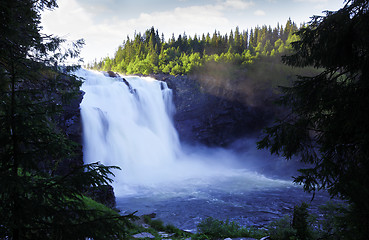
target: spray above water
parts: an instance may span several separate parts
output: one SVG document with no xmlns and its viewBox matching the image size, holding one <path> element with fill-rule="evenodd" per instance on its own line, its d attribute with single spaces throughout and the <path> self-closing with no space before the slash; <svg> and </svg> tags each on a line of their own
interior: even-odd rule
<svg viewBox="0 0 369 240">
<path fill-rule="evenodd" d="M 76 74 L 85 79 L 82 89 L 85 93 L 81 106 L 81 112 L 83 124 L 84 144 L 84 162 L 89 163 L 98 161 L 106 165 L 119 166 L 123 171 L 116 171 L 113 185 L 116 195 L 120 196 L 138 191 L 138 189 L 169 189 L 177 192 L 192 186 L 203 186 L 216 184 L 221 187 L 228 184 L 230 178 L 233 178 L 231 186 L 235 188 L 249 188 L 275 186 L 289 184 L 284 181 L 272 180 L 246 170 L 237 168 L 237 156 L 231 152 L 223 149 L 215 149 L 187 147 L 182 146 L 172 120 L 175 109 L 172 100 L 172 92 L 164 82 L 157 81 L 151 78 L 144 78 L 133 76 L 123 78 L 115 78 L 107 77 L 100 73 L 81 69 Z"/>
</svg>

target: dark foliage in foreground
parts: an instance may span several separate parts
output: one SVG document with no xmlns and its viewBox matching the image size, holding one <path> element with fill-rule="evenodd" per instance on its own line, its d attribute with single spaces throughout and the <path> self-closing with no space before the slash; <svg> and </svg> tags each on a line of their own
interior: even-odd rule
<svg viewBox="0 0 369 240">
<path fill-rule="evenodd" d="M 59 123 L 62 118 L 63 108 L 71 99 L 79 96 L 80 80 L 68 73 L 76 67 L 57 68 L 57 65 L 62 63 L 65 59 L 78 56 L 79 50 L 83 43 L 81 40 L 74 43 L 71 49 L 62 47 L 64 40 L 56 37 L 41 35 L 40 30 L 40 14 L 43 10 L 57 7 L 56 0 L 0 0 L 0 169 L 0 239 L 85 239 L 89 237 L 96 239 L 123 239 L 129 222 L 127 218 L 82 196 L 88 187 L 109 184 L 112 167 L 107 167 L 97 163 L 84 166 L 79 158 L 80 145 L 68 139 Z M 72 163 L 65 174 L 59 176 L 60 164 L 66 161 Z"/>
<path fill-rule="evenodd" d="M 320 17 L 313 17 L 309 26 L 298 31 L 299 41 L 292 43 L 295 54 L 283 58 L 284 62 L 290 65 L 299 67 L 310 66 L 323 69 L 321 73 L 312 77 L 300 76 L 292 87 L 283 89 L 285 95 L 281 98 L 280 103 L 291 108 L 290 114 L 281 119 L 272 127 L 266 129 L 266 137 L 258 143 L 260 148 L 269 148 L 272 153 L 278 154 L 287 158 L 298 157 L 303 163 L 307 163 L 312 167 L 300 170 L 300 176 L 295 177 L 295 182 L 304 185 L 305 190 L 312 191 L 323 189 L 327 189 L 332 196 L 339 196 L 352 204 L 351 218 L 347 220 L 353 224 L 347 228 L 347 232 L 355 233 L 356 239 L 366 239 L 369 234 L 369 156 L 369 129 L 368 125 L 369 97 L 369 44 L 369 1 L 355 0 L 348 0 L 342 9 L 335 12 L 326 12 L 326 16 Z"/>
</svg>

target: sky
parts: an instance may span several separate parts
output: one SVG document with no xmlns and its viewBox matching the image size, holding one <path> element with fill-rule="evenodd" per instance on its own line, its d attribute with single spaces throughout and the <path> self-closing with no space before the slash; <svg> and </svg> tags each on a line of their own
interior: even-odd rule
<svg viewBox="0 0 369 240">
<path fill-rule="evenodd" d="M 223 34 L 227 34 L 238 26 L 241 31 L 264 25 L 275 27 L 279 24 L 284 26 L 289 18 L 299 26 L 303 23 L 307 23 L 312 15 L 324 15 L 323 10 L 335 11 L 343 7 L 345 0 L 58 0 L 59 7 L 51 11 L 45 11 L 42 15 L 41 25 L 44 33 L 51 34 L 73 41 L 83 38 L 86 44 L 82 50 L 81 55 L 85 64 L 90 63 L 95 59 L 99 60 L 107 56 L 112 57 L 118 48 L 128 36 L 133 37 L 135 32 L 142 33 L 153 26 L 160 33 L 164 34 L 165 39 L 169 39 L 174 32 L 176 38 L 185 32 L 187 36 L 201 35 L 205 33 L 212 33 L 216 30 Z"/>
</svg>

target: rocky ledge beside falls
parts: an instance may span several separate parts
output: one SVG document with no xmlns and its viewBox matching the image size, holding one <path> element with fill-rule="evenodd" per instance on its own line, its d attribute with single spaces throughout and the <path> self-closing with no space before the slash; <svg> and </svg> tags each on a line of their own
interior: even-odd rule
<svg viewBox="0 0 369 240">
<path fill-rule="evenodd" d="M 75 148 L 75 152 L 72 157 L 68 159 L 64 159 L 59 165 L 57 172 L 57 174 L 64 175 L 68 174 L 73 167 L 83 165 L 83 152 L 82 148 L 83 140 L 83 132 L 81 115 L 80 110 L 80 105 L 83 99 L 84 92 L 76 88 L 78 86 L 71 82 L 69 78 L 63 78 L 63 82 L 67 87 L 69 93 L 74 95 L 75 97 L 68 102 L 64 102 L 59 98 L 59 104 L 63 106 L 63 111 L 58 121 L 58 125 L 63 131 L 69 139 L 76 143 L 79 146 Z M 113 187 L 109 185 L 105 185 L 98 187 L 92 187 L 86 190 L 86 194 L 94 200 L 112 208 L 116 207 L 116 202 Z"/>
<path fill-rule="evenodd" d="M 252 106 L 244 103 L 236 98 L 231 99 L 227 98 L 226 94 L 217 96 L 210 93 L 200 83 L 196 76 L 176 76 L 161 74 L 151 75 L 158 80 L 165 81 L 173 91 L 174 103 L 176 107 L 176 113 L 174 116 L 174 121 L 181 140 L 188 142 L 205 144 L 209 146 L 227 146 L 239 138 L 258 135 L 263 128 L 272 120 L 275 113 L 269 106 Z"/>
</svg>

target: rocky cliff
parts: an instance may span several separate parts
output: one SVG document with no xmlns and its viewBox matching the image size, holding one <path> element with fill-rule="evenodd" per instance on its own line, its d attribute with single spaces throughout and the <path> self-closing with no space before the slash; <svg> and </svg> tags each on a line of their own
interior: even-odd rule
<svg viewBox="0 0 369 240">
<path fill-rule="evenodd" d="M 226 146 L 239 138 L 259 134 L 262 128 L 266 126 L 274 116 L 275 112 L 268 104 L 264 106 L 253 106 L 241 101 L 242 98 L 236 99 L 238 97 L 228 98 L 226 93 L 216 95 L 212 93 L 203 85 L 198 77 L 192 76 L 176 76 L 160 74 L 152 76 L 157 79 L 166 82 L 173 91 L 174 101 L 177 111 L 174 117 L 174 121 L 180 137 L 182 141 L 205 144 L 209 146 Z"/>
<path fill-rule="evenodd" d="M 82 122 L 80 110 L 80 104 L 83 98 L 84 92 L 79 90 L 79 84 L 74 84 L 67 79 L 63 79 L 63 83 L 68 85 L 68 92 L 74 96 L 70 101 L 63 102 L 60 98 L 60 103 L 63 107 L 63 111 L 58 122 L 59 127 L 61 128 L 69 139 L 76 143 L 75 151 L 71 158 L 65 159 L 59 165 L 57 174 L 63 175 L 68 174 L 71 169 L 76 166 L 83 166 L 83 148 L 82 150 L 83 139 Z M 86 195 L 87 195 L 96 201 L 104 204 L 109 207 L 114 208 L 116 204 L 115 198 L 112 186 L 108 185 L 97 187 L 92 187 L 86 190 Z"/>
</svg>

